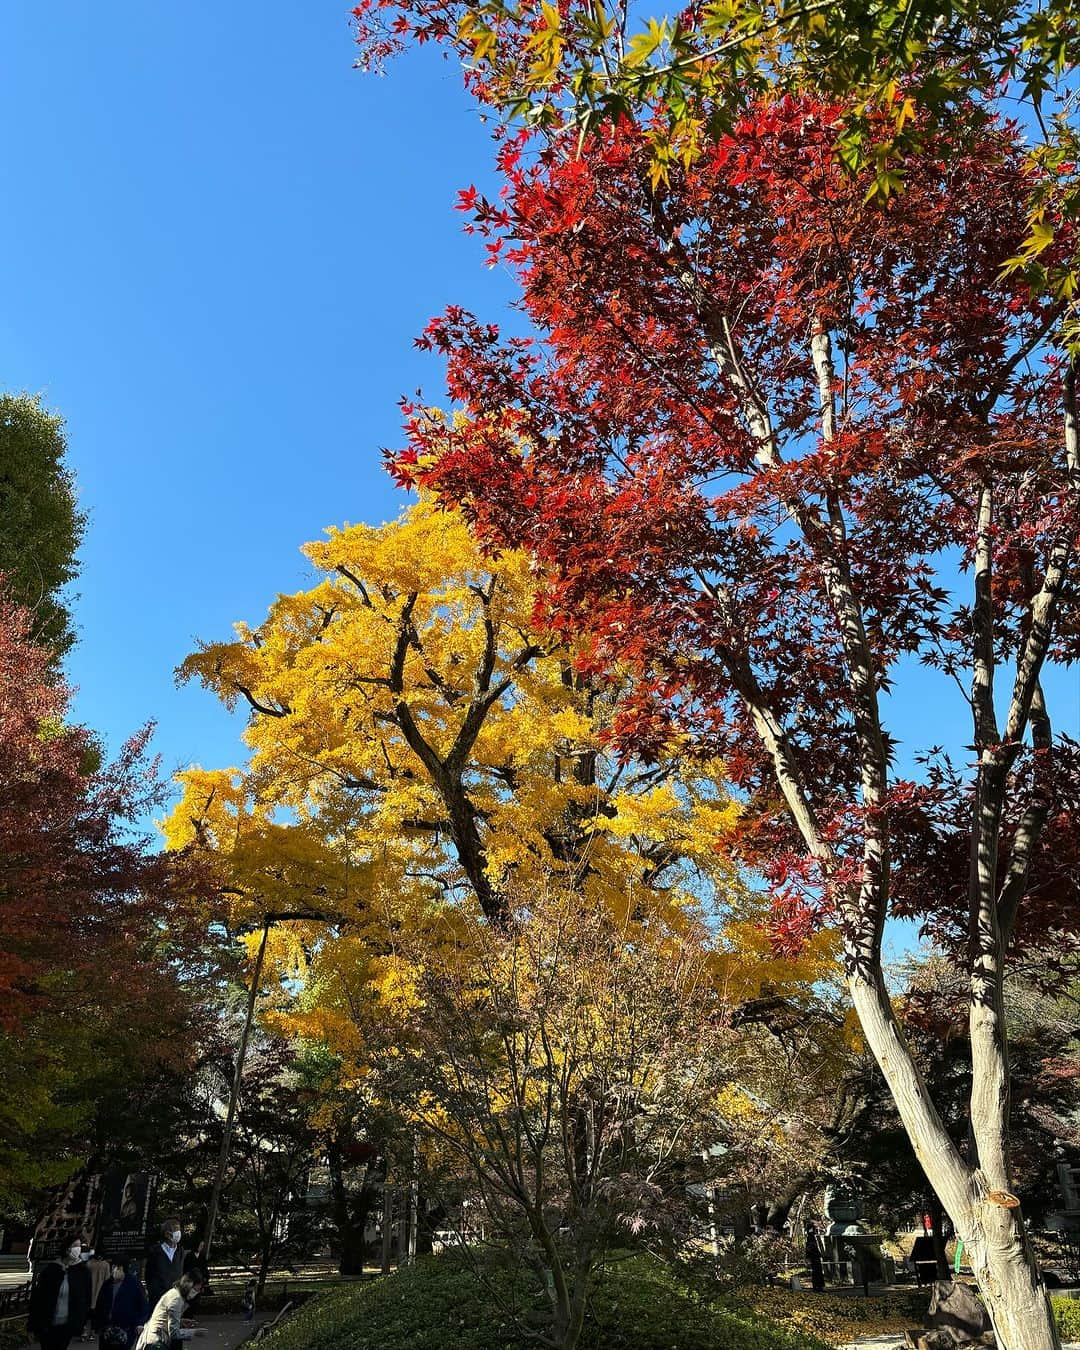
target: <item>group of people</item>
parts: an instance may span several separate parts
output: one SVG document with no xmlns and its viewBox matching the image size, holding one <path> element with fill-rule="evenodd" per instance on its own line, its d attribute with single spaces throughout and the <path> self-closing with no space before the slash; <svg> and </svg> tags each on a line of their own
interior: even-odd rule
<svg viewBox="0 0 1080 1350">
<path fill-rule="evenodd" d="M 185 1317 L 203 1289 L 202 1248 L 188 1252 L 183 1249 L 180 1221 L 168 1218 L 162 1226 L 160 1239 L 145 1257 L 145 1285 L 138 1260 L 110 1262 L 86 1250 L 81 1237 L 73 1233 L 65 1240 L 60 1258 L 45 1263 L 36 1274 L 30 1297 L 28 1332 L 38 1340 L 42 1350 L 64 1350 L 90 1326 L 98 1333 L 99 1350 L 177 1350 L 183 1342 L 203 1333 Z"/>
</svg>

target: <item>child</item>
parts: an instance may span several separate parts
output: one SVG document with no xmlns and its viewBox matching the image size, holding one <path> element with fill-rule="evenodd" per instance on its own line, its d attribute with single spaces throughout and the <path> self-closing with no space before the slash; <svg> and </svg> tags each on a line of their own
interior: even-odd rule
<svg viewBox="0 0 1080 1350">
<path fill-rule="evenodd" d="M 256 1281 L 252 1280 L 246 1284 L 241 1301 L 241 1309 L 244 1315 L 245 1321 L 250 1322 L 253 1320 L 255 1308 L 255 1301 Z"/>
</svg>

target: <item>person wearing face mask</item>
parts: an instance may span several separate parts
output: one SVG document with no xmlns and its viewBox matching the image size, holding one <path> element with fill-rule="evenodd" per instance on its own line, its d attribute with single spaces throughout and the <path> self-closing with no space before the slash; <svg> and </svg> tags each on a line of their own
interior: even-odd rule
<svg viewBox="0 0 1080 1350">
<path fill-rule="evenodd" d="M 125 1333 L 125 1350 L 132 1350 L 139 1330 L 148 1320 L 151 1310 L 145 1289 L 141 1281 L 138 1260 L 133 1259 L 126 1264 L 124 1279 L 114 1296 L 111 1311 L 111 1319 L 114 1326 L 121 1327 Z"/>
<path fill-rule="evenodd" d="M 183 1350 L 184 1342 L 205 1335 L 205 1328 L 184 1326 L 184 1315 L 190 1305 L 198 1296 L 202 1289 L 203 1279 L 201 1271 L 191 1270 L 163 1295 L 152 1312 L 135 1345 L 134 1350 Z"/>
<path fill-rule="evenodd" d="M 146 1260 L 145 1281 L 148 1299 L 152 1308 L 183 1274 L 185 1252 L 180 1245 L 182 1234 L 180 1220 L 171 1217 L 162 1224 L 160 1241 L 151 1251 Z"/>
<path fill-rule="evenodd" d="M 109 1277 L 101 1286 L 94 1302 L 92 1317 L 92 1325 L 98 1336 L 98 1350 L 127 1350 L 127 1332 L 117 1324 L 114 1314 L 116 1298 L 125 1277 L 125 1270 L 122 1262 L 111 1263 Z"/>
<path fill-rule="evenodd" d="M 90 1275 L 82 1261 L 82 1240 L 72 1233 L 64 1241 L 62 1258 L 46 1263 L 39 1272 L 31 1291 L 28 1319 L 28 1332 L 38 1339 L 42 1350 L 65 1350 L 85 1324 L 91 1308 L 91 1286 Z"/>
</svg>

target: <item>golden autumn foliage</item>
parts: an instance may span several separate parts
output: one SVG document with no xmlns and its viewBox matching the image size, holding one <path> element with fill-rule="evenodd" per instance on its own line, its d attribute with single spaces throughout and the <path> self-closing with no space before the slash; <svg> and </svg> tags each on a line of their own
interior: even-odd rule
<svg viewBox="0 0 1080 1350">
<path fill-rule="evenodd" d="M 549 1263 L 563 1259 L 583 1276 L 613 1232 L 687 1236 L 695 1224 L 686 1197 L 687 1180 L 710 1173 L 700 1143 L 722 1135 L 726 1085 L 743 1038 L 711 973 L 709 932 L 698 917 L 670 927 L 655 909 L 618 919 L 608 908 L 584 906 L 575 892 L 553 887 L 539 894 L 508 891 L 506 922 L 492 926 L 475 917 L 441 934 L 437 920 L 425 935 L 402 931 L 394 950 L 411 973 L 411 998 L 391 1012 L 372 1006 L 370 1032 L 377 1089 L 404 1122 L 403 1135 L 419 1140 L 427 1192 L 441 1197 L 472 1196 L 483 1211 L 487 1234 L 515 1246 L 531 1232 Z"/>
<path fill-rule="evenodd" d="M 423 1082 L 443 1025 L 432 1017 L 432 989 L 459 991 L 462 1015 L 483 1023 L 507 989 L 525 1007 L 537 992 L 516 970 L 492 965 L 520 953 L 505 925 L 526 922 L 564 934 L 547 971 L 589 976 L 578 991 L 553 999 L 546 984 L 544 1013 L 572 1016 L 573 1040 L 610 1055 L 626 1008 L 605 1005 L 601 969 L 644 965 L 671 1007 L 670 1016 L 725 1052 L 712 1063 L 694 1109 L 718 1136 L 760 1136 L 782 1146 L 780 1116 L 765 1099 L 729 1085 L 740 1065 L 758 1075 L 767 1062 L 744 1047 L 761 1029 L 735 1030 L 734 1010 L 766 998 L 812 1003 L 814 984 L 832 972 L 835 951 L 829 936 L 812 940 L 795 961 L 774 953 L 761 922 L 768 899 L 742 882 L 717 846 L 739 815 L 723 788 L 721 766 L 670 757 L 656 764 L 622 763 L 604 749 L 620 687 L 617 671 L 606 681 L 585 680 L 575 671 L 572 651 L 532 625 L 541 584 L 520 553 L 482 556 L 460 518 L 422 500 L 385 527 L 346 526 L 304 550 L 320 574 L 311 588 L 277 598 L 259 626 L 237 625 L 235 640 L 205 645 L 182 665 L 181 678 L 199 680 L 229 706 L 247 705 L 247 762 L 240 768 L 190 770 L 181 775 L 182 796 L 164 826 L 169 846 L 208 853 L 219 869 L 233 924 L 253 955 L 266 914 L 310 911 L 320 917 L 271 926 L 266 954 L 273 995 L 261 1005 L 264 1026 L 331 1050 L 351 1091 L 384 1097 L 387 1083 Z M 418 1094 L 397 1108 L 429 1137 L 429 1158 L 464 1126 L 441 1118 L 436 1096 Z M 491 1102 L 516 1110 L 507 1046 L 497 1034 L 492 1044 Z M 548 1068 L 568 1084 L 589 1073 L 579 1044 L 569 1061 L 556 1045 Z M 601 931 L 626 946 L 619 959 L 586 959 L 586 933 Z M 687 1087 L 669 1080 L 643 1079 L 634 1090 L 659 1101 Z M 686 1065 L 691 1050 L 667 1038 L 662 1063 Z M 693 979 L 682 989 L 678 970 L 693 967 Z M 548 1092 L 541 1075 L 526 1093 Z M 632 1031 L 646 1008 L 633 1008 Z"/>
<path fill-rule="evenodd" d="M 238 625 L 235 641 L 206 645 L 182 665 L 181 677 L 199 679 L 229 706 L 245 701 L 253 714 L 244 736 L 251 756 L 243 770 L 190 770 L 182 776 L 183 797 L 164 826 L 170 847 L 198 841 L 231 859 L 238 890 L 273 909 L 281 892 L 301 890 L 331 913 L 370 917 L 381 907 L 453 898 L 497 916 L 502 886 L 559 875 L 589 900 L 624 908 L 645 892 L 666 895 L 675 906 L 691 895 L 708 900 L 746 898 L 714 846 L 737 813 L 719 785 L 718 765 L 622 765 L 605 755 L 602 742 L 618 686 L 584 682 L 572 669 L 572 653 L 530 627 L 538 583 L 521 554 L 483 558 L 460 519 L 422 501 L 389 526 L 338 529 L 304 551 L 324 575 L 312 589 L 278 597 L 260 626 Z"/>
</svg>

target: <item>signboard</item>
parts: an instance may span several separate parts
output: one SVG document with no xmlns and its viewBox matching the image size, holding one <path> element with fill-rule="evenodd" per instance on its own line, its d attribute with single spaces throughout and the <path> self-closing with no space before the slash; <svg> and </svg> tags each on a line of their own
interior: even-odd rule
<svg viewBox="0 0 1080 1350">
<path fill-rule="evenodd" d="M 103 1174 L 76 1173 L 67 1183 L 51 1192 L 34 1234 L 31 1256 L 35 1263 L 59 1258 L 72 1234 L 81 1238 L 84 1247 L 92 1247 L 101 1254 L 122 1260 L 142 1256 L 148 1247 L 158 1177 L 154 1173 L 116 1171 Z"/>
<path fill-rule="evenodd" d="M 102 1178 L 97 1175 L 80 1172 L 49 1194 L 44 1211 L 35 1229 L 31 1251 L 33 1262 L 52 1260 L 61 1256 L 72 1234 L 79 1237 L 85 1245 L 92 1245 L 97 1223 Z"/>
<path fill-rule="evenodd" d="M 96 1250 L 101 1254 L 122 1261 L 143 1255 L 149 1244 L 150 1228 L 158 1176 L 153 1173 L 113 1171 L 102 1177 Z"/>
</svg>

